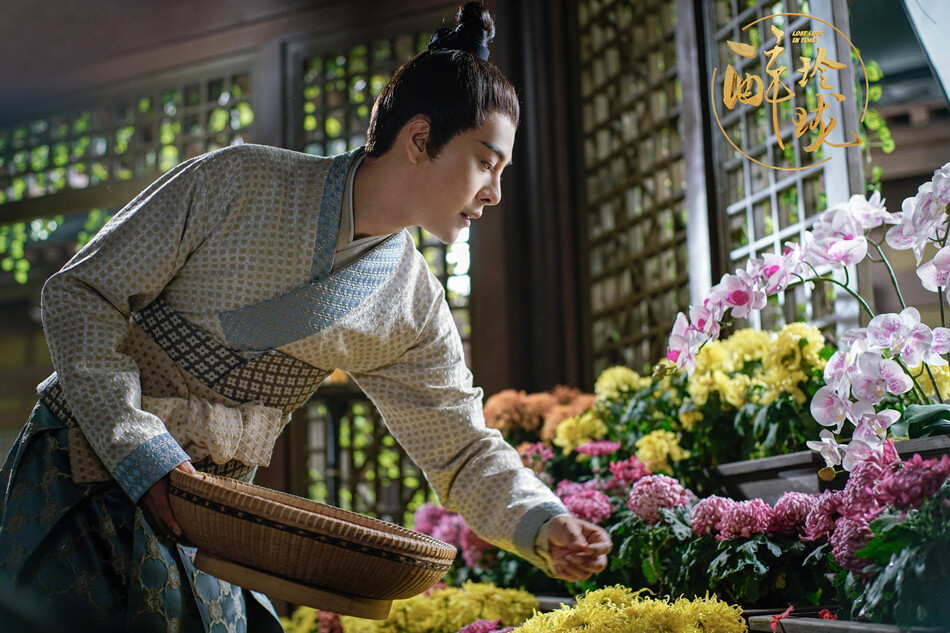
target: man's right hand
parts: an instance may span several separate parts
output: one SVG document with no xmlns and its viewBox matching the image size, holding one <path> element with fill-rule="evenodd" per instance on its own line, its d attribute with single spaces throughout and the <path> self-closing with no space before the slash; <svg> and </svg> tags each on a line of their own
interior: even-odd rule
<svg viewBox="0 0 950 633">
<path fill-rule="evenodd" d="M 142 502 L 148 514 L 148 518 L 154 529 L 167 536 L 182 537 L 182 530 L 175 518 L 170 506 L 168 489 L 170 476 L 166 475 L 152 486 L 142 497 Z M 189 460 L 177 465 L 177 469 L 189 474 L 197 474 L 196 470 Z"/>
</svg>

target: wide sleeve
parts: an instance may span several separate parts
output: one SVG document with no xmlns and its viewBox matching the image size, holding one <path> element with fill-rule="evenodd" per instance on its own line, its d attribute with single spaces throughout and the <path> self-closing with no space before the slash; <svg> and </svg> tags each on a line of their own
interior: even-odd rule
<svg viewBox="0 0 950 633">
<path fill-rule="evenodd" d="M 130 326 L 130 313 L 154 300 L 213 229 L 228 203 L 213 195 L 205 184 L 218 180 L 218 191 L 225 189 L 221 178 L 212 173 L 213 153 L 187 161 L 161 177 L 121 211 L 66 266 L 47 281 L 42 292 L 42 318 L 52 359 L 68 404 L 95 453 L 133 501 L 137 501 L 145 491 L 176 466 L 189 458 L 156 415 L 142 410 L 140 376 L 134 359 L 119 351 Z"/>
<path fill-rule="evenodd" d="M 350 374 L 380 410 L 390 431 L 411 458 L 423 471 L 444 506 L 462 515 L 474 532 L 489 542 L 515 553 L 551 574 L 549 560 L 542 557 L 535 547 L 535 539 L 542 525 L 555 516 L 569 513 L 561 501 L 523 464 L 518 454 L 497 431 L 486 427 L 482 411 L 482 390 L 473 386 L 472 374 L 465 365 L 462 345 L 446 301 L 440 297 L 426 317 L 425 327 L 417 343 L 396 362 L 369 372 Z"/>
</svg>

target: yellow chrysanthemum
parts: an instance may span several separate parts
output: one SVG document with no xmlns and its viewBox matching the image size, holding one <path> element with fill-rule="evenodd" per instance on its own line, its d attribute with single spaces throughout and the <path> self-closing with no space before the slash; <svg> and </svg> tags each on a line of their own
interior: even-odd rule
<svg viewBox="0 0 950 633">
<path fill-rule="evenodd" d="M 695 356 L 696 366 L 693 376 L 707 373 L 717 369 L 725 371 L 733 371 L 732 360 L 731 354 L 722 341 L 718 340 L 708 342 L 704 345 Z"/>
<path fill-rule="evenodd" d="M 563 421 L 558 425 L 553 443 L 562 448 L 563 455 L 568 455 L 577 447 L 590 441 L 602 438 L 607 432 L 607 428 L 595 409 L 590 409 L 578 415 Z"/>
<path fill-rule="evenodd" d="M 718 370 L 713 372 L 714 389 L 719 392 L 721 401 L 728 404 L 737 409 L 744 405 L 746 401 L 746 396 L 752 386 L 752 381 L 750 377 L 744 374 L 738 374 L 730 376 L 723 372 Z"/>
<path fill-rule="evenodd" d="M 679 421 L 683 430 L 689 432 L 693 430 L 696 424 L 704 418 L 702 411 L 696 409 L 692 409 L 679 414 Z"/>
<path fill-rule="evenodd" d="M 802 358 L 808 366 L 823 370 L 827 361 L 819 356 L 826 343 L 823 335 L 817 327 L 803 322 L 794 322 L 785 325 L 777 334 L 777 345 L 782 346 L 787 338 L 799 351 Z M 800 341 L 804 339 L 807 343 L 804 347 L 800 345 Z"/>
<path fill-rule="evenodd" d="M 739 370 L 747 363 L 754 361 L 761 360 L 771 342 L 771 337 L 770 333 L 752 328 L 746 328 L 737 331 L 723 342 L 723 346 L 732 359 L 732 367 L 722 369 L 726 371 Z"/>
<path fill-rule="evenodd" d="M 659 631 L 677 632 L 738 633 L 748 630 L 739 608 L 719 601 L 715 596 L 690 600 L 681 598 L 671 603 L 666 599 L 656 599 L 642 596 L 622 586 L 615 586 L 593 591 L 578 599 L 575 607 L 565 607 L 553 612 L 536 614 L 513 633 L 565 633 L 582 630 L 586 633 L 605 633 L 619 631 L 626 633 L 653 633 Z"/>
<path fill-rule="evenodd" d="M 381 622 L 345 616 L 340 619 L 344 633 L 454 633 L 463 627 L 480 619 L 494 620 L 501 619 L 503 626 L 518 626 L 533 615 L 538 607 L 537 599 L 531 594 L 523 590 L 499 588 L 490 583 L 465 582 L 461 587 L 448 587 L 421 594 L 409 599 L 394 601 L 389 617 Z"/>
<path fill-rule="evenodd" d="M 694 374 L 689 380 L 687 386 L 687 392 L 690 398 L 697 406 L 701 406 L 705 405 L 715 385 L 715 381 L 711 372 L 700 374 Z"/>
<path fill-rule="evenodd" d="M 621 366 L 615 366 L 602 371 L 595 384 L 594 391 L 598 398 L 603 399 L 615 399 L 621 396 L 625 392 L 636 390 L 641 386 L 642 378 L 638 373 L 627 367 Z"/>
<path fill-rule="evenodd" d="M 663 430 L 656 430 L 644 436 L 636 442 L 636 458 L 647 466 L 651 472 L 672 474 L 672 469 L 669 461 L 677 462 L 689 457 L 690 453 L 682 448 L 679 443 L 679 436 L 669 431 Z"/>
<path fill-rule="evenodd" d="M 799 369 L 791 370 L 782 365 L 770 365 L 762 371 L 756 373 L 755 383 L 765 387 L 757 401 L 763 405 L 771 403 L 782 394 L 790 394 L 799 404 L 803 404 L 807 401 L 807 397 L 799 385 L 807 380 L 807 376 Z"/>
</svg>

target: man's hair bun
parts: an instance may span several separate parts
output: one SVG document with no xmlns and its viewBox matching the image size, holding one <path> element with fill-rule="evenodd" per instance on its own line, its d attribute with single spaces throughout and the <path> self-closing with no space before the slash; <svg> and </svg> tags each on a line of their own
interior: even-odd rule
<svg viewBox="0 0 950 633">
<path fill-rule="evenodd" d="M 494 22 L 489 13 L 481 3 L 473 1 L 461 7 L 456 16 L 458 24 L 454 30 L 443 27 L 436 30 L 431 36 L 428 48 L 431 51 L 446 50 L 450 51 L 456 50 L 470 53 L 483 60 L 487 61 L 489 55 L 488 46 L 495 34 Z"/>
</svg>

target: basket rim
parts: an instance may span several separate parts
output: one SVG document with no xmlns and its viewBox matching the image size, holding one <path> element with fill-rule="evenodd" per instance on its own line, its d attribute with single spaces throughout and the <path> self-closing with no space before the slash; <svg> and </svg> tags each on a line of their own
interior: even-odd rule
<svg viewBox="0 0 950 633">
<path fill-rule="evenodd" d="M 455 546 L 395 524 L 323 503 L 227 477 L 205 473 L 194 475 L 174 468 L 171 472 L 171 485 L 178 489 L 232 508 L 260 516 L 261 507 L 271 507 L 277 512 L 268 519 L 302 530 L 322 532 L 346 540 L 352 540 L 391 550 L 395 553 L 432 559 L 441 563 L 454 561 L 457 551 Z M 304 509 L 282 500 L 299 502 L 314 509 Z M 329 511 L 339 516 L 333 516 L 323 511 Z"/>
</svg>

